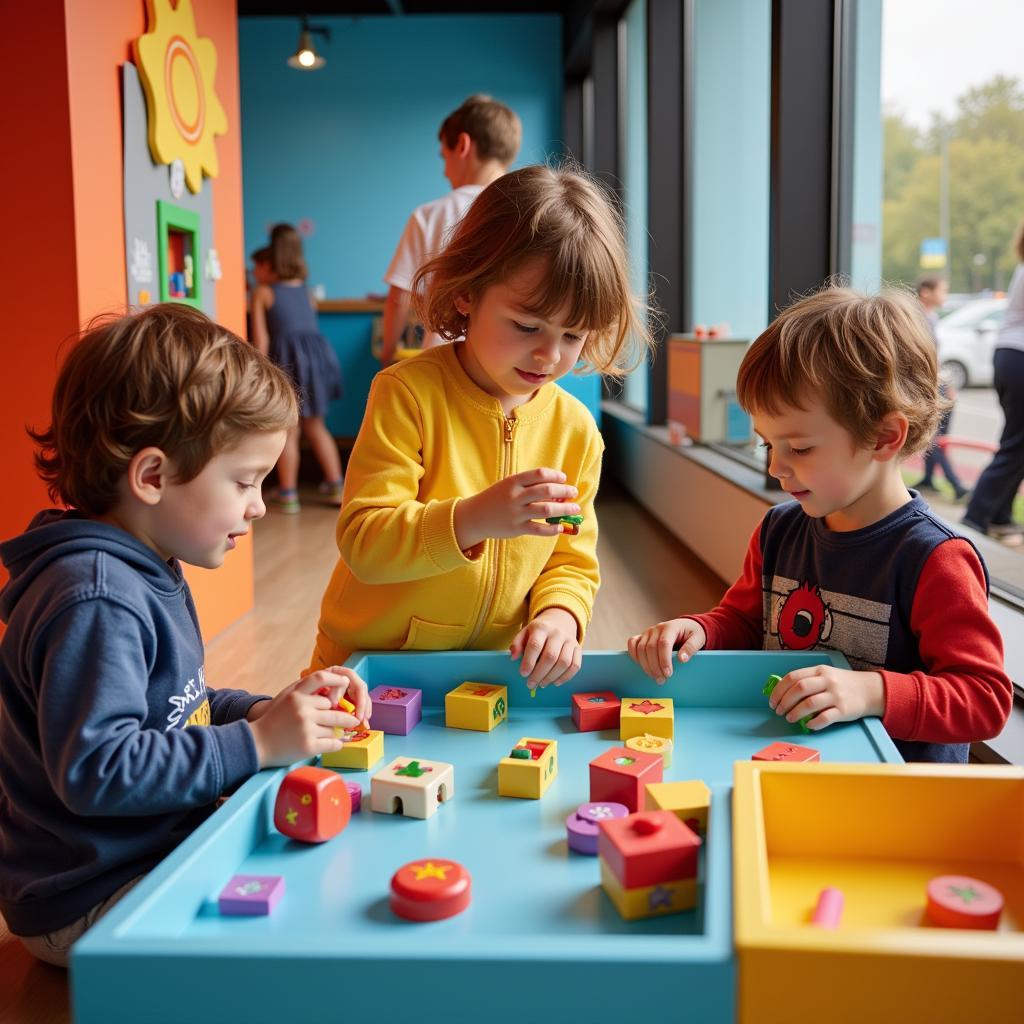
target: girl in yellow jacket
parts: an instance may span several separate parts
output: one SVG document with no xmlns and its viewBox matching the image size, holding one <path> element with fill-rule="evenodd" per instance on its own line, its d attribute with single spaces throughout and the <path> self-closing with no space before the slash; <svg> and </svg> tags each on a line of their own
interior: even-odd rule
<svg viewBox="0 0 1024 1024">
<path fill-rule="evenodd" d="M 337 534 L 340 558 L 325 592 L 311 669 L 342 663 L 355 650 L 510 649 L 530 687 L 565 683 L 580 668 L 582 643 L 599 583 L 594 505 L 604 445 L 590 412 L 554 382 L 582 363 L 605 374 L 622 375 L 650 345 L 644 304 L 632 296 L 620 221 L 593 181 L 571 171 L 531 165 L 497 179 L 477 197 L 444 250 L 421 268 L 413 285 L 424 326 L 453 342 L 387 368 L 376 376 L 348 468 Z M 544 520 L 565 515 L 585 517 L 576 536 Z"/>
</svg>

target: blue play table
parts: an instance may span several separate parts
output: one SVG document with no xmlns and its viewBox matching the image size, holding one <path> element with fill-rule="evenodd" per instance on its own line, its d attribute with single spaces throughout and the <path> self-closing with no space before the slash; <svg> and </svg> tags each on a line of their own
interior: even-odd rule
<svg viewBox="0 0 1024 1024">
<path fill-rule="evenodd" d="M 732 764 L 777 739 L 818 747 L 824 761 L 900 762 L 899 754 L 876 719 L 832 727 L 808 737 L 769 712 L 761 688 L 767 675 L 827 660 L 822 654 L 704 652 L 659 689 L 623 652 L 589 652 L 577 677 L 564 687 L 543 689 L 532 699 L 506 653 L 494 652 L 355 654 L 349 663 L 373 686 L 386 683 L 424 690 L 423 722 L 407 737 L 385 736 L 385 757 L 369 772 L 345 772 L 363 786 L 363 809 L 340 835 L 319 846 L 297 844 L 274 831 L 271 810 L 284 769 L 265 770 L 249 781 L 74 947 L 72 958 L 72 995 L 76 1024 L 206 1024 L 360 1019 L 408 1024 L 520 1024 L 525 1020 L 613 1021 L 670 1014 L 672 1020 L 732 1022 L 735 1012 L 735 965 L 732 940 L 731 811 Z M 588 761 L 619 741 L 617 732 L 577 733 L 569 715 L 569 693 L 609 688 L 624 697 L 665 696 L 676 701 L 674 754 L 665 780 L 704 779 L 713 790 L 708 835 L 701 857 L 699 906 L 691 912 L 628 923 L 621 919 L 600 889 L 597 860 L 567 851 L 564 817 L 589 796 Z M 446 921 L 415 925 L 393 917 L 388 904 L 390 877 L 403 863 L 426 856 L 454 858 L 472 874 L 473 900 L 466 912 Z M 396 755 L 447 761 L 455 765 L 455 797 L 425 821 L 369 811 L 369 777 Z M 540 801 L 498 798 L 497 765 L 520 736 L 557 739 L 559 775 Z M 444 728 L 443 694 L 465 680 L 509 685 L 509 720 L 488 734 Z M 217 913 L 216 896 L 232 875 L 283 874 L 285 895 L 271 917 L 223 918 Z"/>
</svg>

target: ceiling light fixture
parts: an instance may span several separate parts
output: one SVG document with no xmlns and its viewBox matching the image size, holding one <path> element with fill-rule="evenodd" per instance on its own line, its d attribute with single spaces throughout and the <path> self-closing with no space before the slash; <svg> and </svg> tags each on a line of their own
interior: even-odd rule
<svg viewBox="0 0 1024 1024">
<path fill-rule="evenodd" d="M 316 70 L 326 65 L 326 59 L 316 51 L 313 37 L 320 34 L 326 41 L 330 41 L 330 28 L 323 26 L 311 26 L 305 16 L 301 20 L 301 26 L 298 46 L 296 52 L 287 59 L 287 64 L 291 67 L 301 70 Z"/>
</svg>

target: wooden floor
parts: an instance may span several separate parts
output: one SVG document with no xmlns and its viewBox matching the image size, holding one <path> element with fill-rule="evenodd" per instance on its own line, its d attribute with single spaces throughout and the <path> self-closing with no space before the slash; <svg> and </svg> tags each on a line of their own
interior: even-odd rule
<svg viewBox="0 0 1024 1024">
<path fill-rule="evenodd" d="M 314 495 L 304 495 L 301 515 L 287 516 L 271 512 L 255 531 L 256 608 L 208 645 L 205 677 L 210 686 L 232 686 L 272 694 L 296 678 L 305 666 L 312 647 L 322 591 L 338 556 L 334 541 L 335 510 L 317 504 Z M 714 605 L 724 592 L 724 586 L 697 558 L 623 493 L 604 487 L 597 504 L 600 525 L 599 556 L 603 580 L 585 647 L 592 650 L 623 649 L 626 637 L 655 622 L 686 611 L 699 611 Z M 66 972 L 35 961 L 5 930 L 0 918 L 0 1024 L 67 1024 L 70 1018 Z"/>
</svg>

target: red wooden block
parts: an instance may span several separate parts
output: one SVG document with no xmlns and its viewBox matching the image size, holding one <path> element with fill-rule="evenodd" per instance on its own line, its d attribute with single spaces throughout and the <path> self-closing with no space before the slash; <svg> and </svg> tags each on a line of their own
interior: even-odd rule
<svg viewBox="0 0 1024 1024">
<path fill-rule="evenodd" d="M 605 729 L 618 729 L 621 705 L 619 697 L 610 690 L 572 694 L 572 719 L 579 731 L 597 731 Z"/>
<path fill-rule="evenodd" d="M 296 840 L 313 843 L 326 841 L 341 832 L 349 822 L 351 811 L 351 797 L 343 778 L 333 771 L 307 765 L 289 772 L 282 781 L 277 794 L 274 811 L 274 825 L 280 832 Z"/>
<path fill-rule="evenodd" d="M 445 859 L 432 859 L 411 862 L 399 869 L 392 877 L 390 907 L 396 915 L 412 921 L 432 921 L 452 917 L 466 908 L 471 901 L 471 878 L 465 868 L 456 862 Z"/>
<path fill-rule="evenodd" d="M 670 810 L 657 810 L 637 813 L 624 818 L 603 820 L 599 824 L 598 853 L 626 890 L 695 877 L 697 872 L 697 857 L 701 839 Z"/>
<path fill-rule="evenodd" d="M 648 783 L 662 782 L 664 761 L 660 754 L 643 752 L 620 746 L 609 749 L 590 762 L 590 802 L 615 802 L 624 804 L 632 813 L 642 809 L 645 802 L 645 788 Z"/>
<path fill-rule="evenodd" d="M 1002 894 L 994 887 L 980 880 L 966 876 L 946 875 L 930 879 L 926 890 L 927 898 L 926 915 L 933 924 L 948 928 L 997 929 L 1004 903 Z"/>
<path fill-rule="evenodd" d="M 820 761 L 820 750 L 782 742 L 774 742 L 751 756 L 753 760 L 766 761 L 781 761 L 804 762 Z"/>
</svg>

